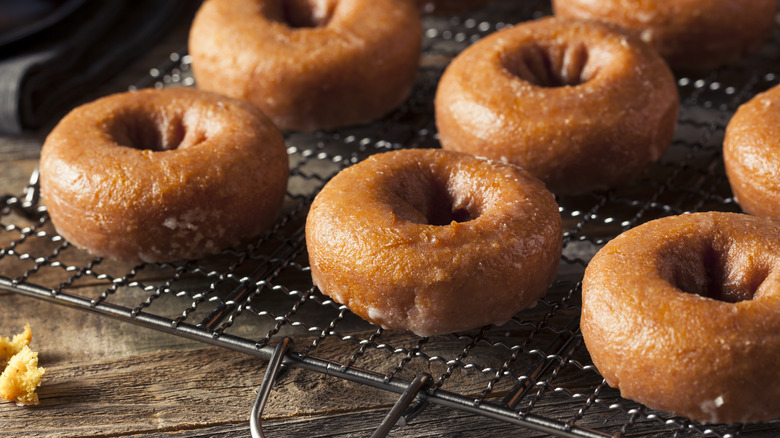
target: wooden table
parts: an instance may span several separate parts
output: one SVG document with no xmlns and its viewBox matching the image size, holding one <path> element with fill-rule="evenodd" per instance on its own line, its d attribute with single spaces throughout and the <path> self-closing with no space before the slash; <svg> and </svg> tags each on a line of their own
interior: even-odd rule
<svg viewBox="0 0 780 438">
<path fill-rule="evenodd" d="M 39 388 L 40 406 L 19 406 L 9 402 L 0 402 L 0 435 L 62 437 L 101 436 L 185 437 L 198 436 L 249 437 L 249 413 L 265 370 L 265 363 L 252 356 L 187 340 L 89 313 L 8 293 L 0 293 L 0 330 L 9 335 L 21 330 L 26 322 L 34 329 L 32 347 L 39 352 L 40 365 L 46 368 L 43 385 Z M 314 373 L 293 371 L 275 387 L 265 413 L 264 432 L 269 436 L 367 436 L 377 427 L 394 402 L 392 396 Z M 430 407 L 411 426 L 396 430 L 398 434 L 413 436 L 436 436 L 457 431 L 464 436 L 484 436 L 485 431 L 518 435 L 518 429 L 498 421 L 481 418 L 444 408 Z M 528 432 L 528 436 L 545 436 Z"/>
</svg>

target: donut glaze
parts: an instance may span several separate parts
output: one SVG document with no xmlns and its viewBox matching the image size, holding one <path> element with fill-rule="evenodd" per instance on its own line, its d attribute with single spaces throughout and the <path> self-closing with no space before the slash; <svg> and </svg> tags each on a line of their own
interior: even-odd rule
<svg viewBox="0 0 780 438">
<path fill-rule="evenodd" d="M 192 89 L 175 88 L 171 89 L 133 91 L 105 97 L 74 109 L 61 120 L 48 136 L 42 149 L 40 165 L 42 194 L 55 229 L 69 242 L 98 256 L 130 261 L 158 262 L 197 258 L 240 243 L 270 227 L 284 200 L 288 173 L 288 158 L 281 133 L 258 109 L 246 102 Z"/>
<path fill-rule="evenodd" d="M 678 111 L 678 95 L 675 80 L 665 63 L 649 46 L 607 24 L 596 22 L 547 17 L 499 31 L 475 43 L 454 59 L 443 74 L 435 97 L 435 115 L 442 148 L 471 153 L 520 165 L 544 182 L 553 193 L 566 195 L 610 188 L 634 180 L 665 152 L 673 137 Z"/>
<path fill-rule="evenodd" d="M 728 123 L 724 140 L 723 156 L 728 179 L 736 199 L 744 211 L 756 215 L 780 220 L 780 86 L 776 86 L 771 89 L 759 94 L 746 103 L 741 105 Z"/>
<path fill-rule="evenodd" d="M 594 363 L 611 387 L 619 388 L 622 396 L 642 403 L 650 408 L 670 412 L 703 422 L 741 423 L 780 419 L 780 373 L 776 365 L 780 362 L 780 223 L 743 214 L 711 212 L 669 217 L 652 221 L 623 233 L 600 250 L 587 267 L 583 283 L 582 334 Z"/>
<path fill-rule="evenodd" d="M 208 0 L 200 8 L 191 27 L 189 43 L 193 71 L 199 88 L 247 100 L 258 106 L 281 130 L 304 130 L 329 129 L 368 122 L 384 115 L 402 103 L 409 94 L 415 80 L 421 51 L 422 27 L 416 4 L 410 0 Z"/>
<path fill-rule="evenodd" d="M 386 328 L 406 330 L 425 336 L 471 329 L 493 323 L 504 323 L 520 310 L 533 304 L 544 294 L 554 278 L 561 255 L 561 220 L 555 200 L 539 181 L 518 167 L 451 151 L 412 149 L 375 155 L 337 174 L 315 198 L 306 222 L 306 238 L 313 280 L 321 291 L 363 318 Z"/>
<path fill-rule="evenodd" d="M 602 20 L 616 24 L 637 34 L 640 38 L 654 46 L 673 68 L 692 69 L 711 69 L 722 64 L 735 61 L 756 50 L 771 35 L 777 9 L 777 0 L 659 0 L 655 1 L 623 0 L 552 0 L 554 11 L 557 16 Z"/>
</svg>

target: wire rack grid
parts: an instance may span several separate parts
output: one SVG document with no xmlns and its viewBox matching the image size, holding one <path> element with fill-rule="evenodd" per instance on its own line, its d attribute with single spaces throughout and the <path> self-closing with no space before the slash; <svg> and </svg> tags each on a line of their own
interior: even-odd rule
<svg viewBox="0 0 780 438">
<path fill-rule="evenodd" d="M 140 325 L 240 351 L 266 359 L 276 358 L 279 367 L 296 367 L 331 375 L 402 395 L 405 400 L 387 426 L 402 418 L 408 423 L 428 403 L 435 403 L 560 436 L 682 436 L 747 437 L 780 435 L 780 423 L 740 425 L 705 425 L 646 408 L 623 398 L 605 383 L 591 362 L 579 332 L 580 281 L 589 260 L 602 245 L 625 230 L 657 217 L 703 210 L 740 211 L 732 197 L 721 159 L 721 142 L 728 119 L 742 102 L 778 83 L 779 33 L 760 52 L 737 64 L 700 74 L 676 75 L 682 102 L 676 136 L 667 154 L 643 177 L 629 186 L 583 196 L 558 198 L 564 229 L 564 252 L 558 276 L 545 297 L 533 308 L 521 312 L 502 326 L 427 338 L 382 329 L 365 322 L 319 292 L 311 283 L 303 229 L 308 207 L 320 188 L 340 170 L 379 152 L 396 149 L 439 147 L 433 115 L 433 102 L 437 81 L 447 63 L 469 44 L 508 25 L 551 14 L 547 1 L 500 1 L 459 17 L 426 17 L 423 55 L 416 88 L 406 103 L 384 119 L 368 125 L 328 132 L 285 134 L 291 168 L 288 192 L 283 212 L 273 228 L 251 244 L 201 260 L 170 263 L 129 265 L 89 256 L 57 236 L 39 199 L 34 177 L 24 194 L 0 196 L 0 288 L 125 320 Z M 189 57 L 184 50 L 173 54 L 129 88 L 194 86 Z"/>
</svg>

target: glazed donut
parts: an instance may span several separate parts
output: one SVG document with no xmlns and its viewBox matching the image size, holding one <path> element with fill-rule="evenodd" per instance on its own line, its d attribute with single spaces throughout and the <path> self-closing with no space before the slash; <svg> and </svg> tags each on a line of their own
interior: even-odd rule
<svg viewBox="0 0 780 438">
<path fill-rule="evenodd" d="M 596 367 L 611 386 L 619 388 L 622 396 L 642 403 L 650 408 L 670 412 L 703 422 L 741 423 L 780 419 L 780 376 L 776 366 L 780 361 L 780 223 L 743 214 L 711 212 L 669 217 L 652 221 L 623 233 L 600 250 L 588 265 L 583 282 L 581 327 L 586 346 Z"/>
<path fill-rule="evenodd" d="M 499 31 L 473 44 L 453 60 L 442 76 L 435 96 L 435 115 L 442 148 L 471 153 L 520 165 L 544 182 L 556 194 L 576 194 L 613 187 L 636 178 L 665 152 L 673 137 L 678 111 L 678 95 L 675 80 L 665 63 L 649 46 L 604 23 L 547 17 Z"/>
<path fill-rule="evenodd" d="M 129 261 L 158 262 L 197 258 L 238 244 L 270 227 L 281 207 L 285 195 L 288 173 L 288 158 L 281 133 L 258 109 L 246 102 L 192 89 L 173 88 L 169 89 L 134 91 L 108 96 L 74 109 L 61 120 L 46 138 L 41 154 L 40 166 L 42 195 L 56 231 L 69 242 L 98 256 Z"/>
<path fill-rule="evenodd" d="M 337 174 L 315 198 L 306 221 L 306 239 L 313 280 L 320 290 L 364 319 L 390 329 L 406 330 L 424 336 L 467 330 L 493 323 L 502 324 L 523 308 L 533 305 L 546 291 L 554 278 L 561 255 L 561 220 L 555 200 L 539 181 L 518 167 L 441 149 L 412 149 L 377 154 Z"/>
<path fill-rule="evenodd" d="M 189 38 L 192 67 L 198 88 L 248 100 L 259 107 L 280 129 L 311 131 L 365 123 L 381 117 L 402 103 L 408 96 L 415 80 L 421 51 L 422 27 L 416 4 L 410 0 L 207 0 L 199 9 L 192 25 Z"/>
<path fill-rule="evenodd" d="M 758 95 L 740 107 L 728 123 L 723 144 L 723 155 L 727 176 L 736 199 L 744 211 L 756 215 L 780 220 L 780 151 L 778 147 L 780 136 L 780 85 Z"/>
<path fill-rule="evenodd" d="M 673 68 L 692 69 L 710 69 L 726 63 L 735 61 L 756 50 L 771 35 L 777 9 L 777 0 L 663 0 L 655 1 L 621 0 L 596 1 L 592 0 L 552 0 L 554 11 L 556 16 L 603 20 L 616 24 L 637 34 L 640 38 L 654 46 Z"/>
</svg>

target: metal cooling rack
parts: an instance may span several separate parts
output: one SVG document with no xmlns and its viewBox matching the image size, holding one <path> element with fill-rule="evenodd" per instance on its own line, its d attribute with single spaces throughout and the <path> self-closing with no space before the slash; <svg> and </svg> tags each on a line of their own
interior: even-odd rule
<svg viewBox="0 0 780 438">
<path fill-rule="evenodd" d="M 740 211 L 731 195 L 721 159 L 721 142 L 726 124 L 737 107 L 757 93 L 779 83 L 780 33 L 757 54 L 741 63 L 699 75 L 677 76 L 682 105 L 677 133 L 669 152 L 639 182 L 604 193 L 558 199 L 564 224 L 564 253 L 558 278 L 537 306 L 522 312 L 501 327 L 489 326 L 473 331 L 429 338 L 390 331 L 365 323 L 312 286 L 302 230 L 309 204 L 323 184 L 340 170 L 378 152 L 401 148 L 439 147 L 432 113 L 436 82 L 448 61 L 472 42 L 509 24 L 550 14 L 548 1 L 497 1 L 486 8 L 455 18 L 427 17 L 423 55 L 417 86 L 407 103 L 384 119 L 370 125 L 329 132 L 286 135 L 291 166 L 289 187 L 284 210 L 274 228 L 246 247 L 236 248 L 206 259 L 179 263 L 126 265 L 88 256 L 56 235 L 43 205 L 38 204 L 36 174 L 25 194 L 0 196 L 0 288 L 117 318 L 136 324 L 236 350 L 271 361 L 252 416 L 252 432 L 260 434 L 259 415 L 279 369 L 294 367 L 323 373 L 401 395 L 375 435 L 384 436 L 399 419 L 408 422 L 428 404 L 433 403 L 496 419 L 559 436 L 697 436 L 732 437 L 777 436 L 780 432 L 780 423 L 741 425 L 704 425 L 655 411 L 620 397 L 617 391 L 607 386 L 592 364 L 579 333 L 580 283 L 587 261 L 610 238 L 649 219 L 686 212 L 710 210 Z M 176 53 L 130 88 L 193 86 L 186 53 Z"/>
</svg>

